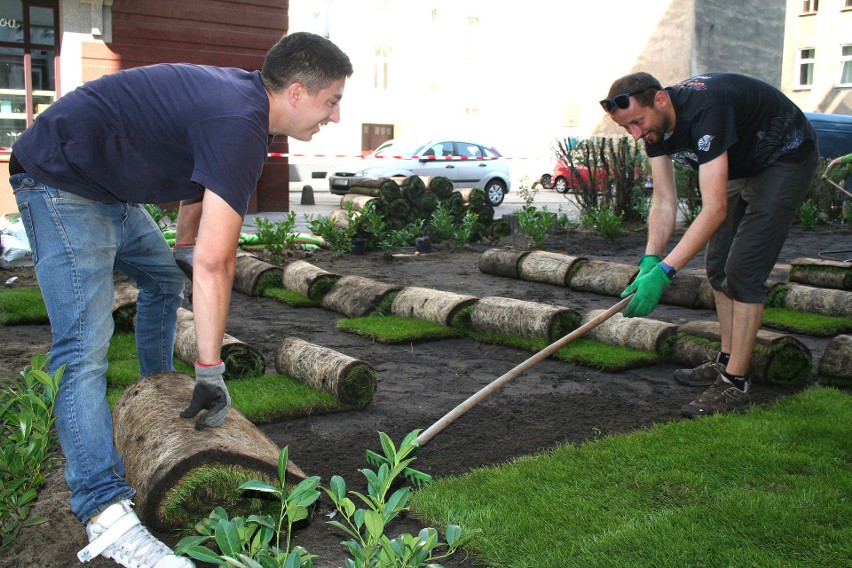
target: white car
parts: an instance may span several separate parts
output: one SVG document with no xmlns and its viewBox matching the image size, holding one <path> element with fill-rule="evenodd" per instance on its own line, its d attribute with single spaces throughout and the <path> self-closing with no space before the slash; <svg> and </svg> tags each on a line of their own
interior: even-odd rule
<svg viewBox="0 0 852 568">
<path fill-rule="evenodd" d="M 359 179 L 417 175 L 422 176 L 443 176 L 451 180 L 456 188 L 475 187 L 483 189 L 491 206 L 499 206 L 510 187 L 510 176 L 508 162 L 495 148 L 473 142 L 437 139 L 424 142 L 410 142 L 391 140 L 383 143 L 372 153 L 359 162 L 359 170 L 352 172 L 336 172 L 329 176 L 329 188 L 332 193 L 345 194 Z"/>
</svg>

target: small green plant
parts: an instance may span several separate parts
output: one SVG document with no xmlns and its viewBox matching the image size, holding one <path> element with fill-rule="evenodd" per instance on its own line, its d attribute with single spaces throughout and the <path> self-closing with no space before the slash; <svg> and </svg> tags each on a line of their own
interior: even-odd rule
<svg viewBox="0 0 852 568">
<path fill-rule="evenodd" d="M 312 568 L 314 556 L 301 547 L 290 548 L 293 525 L 309 516 L 309 510 L 321 494 L 317 489 L 320 480 L 318 476 L 309 476 L 289 491 L 285 477 L 288 458 L 288 448 L 284 447 L 279 455 L 278 468 L 278 487 L 259 481 L 249 481 L 240 485 L 240 489 L 261 492 L 277 498 L 279 505 L 278 518 L 268 515 L 252 515 L 247 518 L 239 517 L 230 518 L 222 507 L 216 507 L 205 520 L 195 526 L 199 534 L 183 538 L 176 547 L 176 552 L 201 561 L 221 566 L 232 566 L 242 568 Z M 205 546 L 209 541 L 218 547 L 218 553 Z M 283 549 L 281 541 L 283 535 L 284 541 Z"/>
<path fill-rule="evenodd" d="M 376 568 L 436 566 L 436 561 L 453 555 L 471 535 L 462 536 L 462 529 L 456 525 L 448 525 L 446 532 L 446 543 L 440 541 L 437 531 L 433 528 L 424 528 L 417 535 L 401 534 L 391 540 L 385 533 L 388 524 L 406 509 L 411 489 L 405 485 L 388 496 L 395 481 L 415 458 L 409 456 L 417 447 L 416 438 L 420 431 L 416 430 L 408 433 L 397 450 L 389 437 L 383 432 L 379 433 L 385 461 L 375 470 L 367 468 L 360 470 L 367 481 L 367 494 L 347 490 L 345 480 L 339 476 L 333 476 L 329 488 L 322 488 L 331 499 L 342 520 L 327 523 L 344 532 L 350 538 L 343 543 L 348 549 L 353 558 L 345 560 L 345 568 Z M 358 508 L 350 496 L 357 498 L 366 508 Z"/>
<path fill-rule="evenodd" d="M 274 222 L 267 218 L 263 217 L 255 219 L 256 232 L 258 239 L 258 243 L 263 244 L 268 252 L 272 262 L 278 264 L 282 263 L 284 259 L 283 255 L 285 251 L 294 248 L 297 236 L 294 232 L 296 224 L 296 213 L 291 211 L 285 219 Z"/>
<path fill-rule="evenodd" d="M 340 223 L 330 216 L 317 215 L 319 216 L 306 215 L 305 218 L 312 233 L 322 238 L 328 245 L 331 251 L 338 255 L 341 255 L 350 251 L 352 245 L 351 241 L 358 229 L 358 214 L 351 203 L 344 203 L 344 210 L 346 213 L 346 218 L 344 222 Z"/>
<path fill-rule="evenodd" d="M 388 227 L 382 215 L 373 207 L 368 206 L 362 211 L 358 221 L 358 234 L 365 236 L 368 240 L 368 245 L 382 250 L 385 256 L 391 256 L 393 252 L 405 246 L 411 245 L 414 239 L 421 234 L 426 220 L 422 219 L 398 229 L 392 229 Z"/>
<path fill-rule="evenodd" d="M 472 240 L 479 218 L 479 214 L 468 209 L 462 218 L 458 222 L 454 217 L 450 209 L 442 203 L 435 210 L 429 223 L 429 232 L 431 239 L 435 242 L 449 241 L 455 248 L 461 248 Z"/>
<path fill-rule="evenodd" d="M 333 476 L 329 488 L 319 486 L 319 477 L 308 477 L 289 491 L 285 481 L 288 448 L 282 449 L 278 462 L 279 483 L 276 487 L 260 481 L 251 481 L 241 484 L 240 489 L 263 492 L 278 500 L 278 515 L 257 515 L 229 518 L 226 511 L 220 507 L 213 510 L 208 518 L 195 526 L 199 534 L 185 537 L 176 546 L 176 552 L 213 565 L 243 568 L 312 568 L 314 556 L 300 546 L 291 547 L 291 538 L 294 524 L 308 517 L 310 509 L 323 491 L 331 498 L 342 521 L 333 520 L 328 523 L 344 532 L 349 538 L 344 544 L 353 557 L 345 560 L 345 568 L 396 568 L 439 567 L 434 561 L 453 555 L 469 538 L 457 525 L 448 525 L 445 542 L 441 542 L 435 528 L 425 528 L 416 535 L 402 534 L 391 540 L 385 534 L 386 526 L 406 508 L 410 493 L 410 487 L 401 487 L 388 495 L 398 478 L 415 458 L 410 457 L 416 446 L 417 429 L 407 435 L 397 450 L 387 434 L 379 433 L 385 461 L 375 470 L 367 468 L 360 470 L 367 480 L 367 494 L 348 491 L 343 477 Z M 364 508 L 358 508 L 350 496 L 363 503 Z M 218 551 L 208 548 L 208 544 L 216 544 Z"/>
<path fill-rule="evenodd" d="M 546 204 L 540 211 L 531 206 L 524 206 L 517 212 L 520 229 L 531 238 L 536 246 L 540 247 L 544 245 L 545 238 L 556 222 L 556 214 L 548 211 Z"/>
<path fill-rule="evenodd" d="M 178 214 L 178 210 L 174 209 L 166 211 L 154 204 L 143 204 L 144 208 L 151 216 L 161 230 L 166 230 L 176 222 Z"/>
<path fill-rule="evenodd" d="M 47 518 L 39 517 L 29 518 L 30 509 L 37 495 L 37 489 L 45 483 L 44 473 L 50 469 L 55 462 L 55 456 L 50 455 L 56 441 L 52 427 L 55 420 L 53 409 L 64 367 L 63 365 L 53 375 L 46 371 L 49 355 L 39 355 L 32 358 L 30 364 L 21 372 L 18 380 L 3 380 L 0 392 L 0 436 L 3 441 L 0 450 L 0 526 L 2 530 L 1 548 L 11 544 L 21 528 L 47 522 Z"/>
<path fill-rule="evenodd" d="M 813 230 L 817 224 L 828 222 L 827 215 L 818 208 L 820 207 L 810 199 L 806 199 L 800 207 L 797 213 L 797 219 L 801 227 L 805 230 Z"/>
<path fill-rule="evenodd" d="M 582 224 L 587 227 L 592 228 L 594 231 L 612 241 L 614 241 L 625 232 L 621 216 L 614 213 L 608 207 L 604 206 L 599 211 L 589 211 L 582 213 Z"/>
</svg>

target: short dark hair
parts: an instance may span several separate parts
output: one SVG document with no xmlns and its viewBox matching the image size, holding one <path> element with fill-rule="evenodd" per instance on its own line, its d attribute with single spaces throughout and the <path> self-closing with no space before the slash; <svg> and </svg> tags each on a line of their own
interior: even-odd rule
<svg viewBox="0 0 852 568">
<path fill-rule="evenodd" d="M 269 50 L 265 58 L 261 74 L 262 80 L 266 88 L 273 93 L 279 92 L 295 82 L 303 83 L 309 94 L 315 94 L 325 88 L 335 80 L 351 76 L 353 69 L 350 59 L 339 47 L 329 40 L 321 36 L 306 32 L 296 32 L 284 36 Z"/>
<path fill-rule="evenodd" d="M 637 72 L 622 77 L 613 82 L 608 93 L 607 98 L 611 98 L 623 93 L 636 93 L 633 98 L 641 105 L 647 107 L 653 106 L 656 91 L 663 90 L 661 83 L 655 77 L 648 73 L 644 72 Z"/>
</svg>

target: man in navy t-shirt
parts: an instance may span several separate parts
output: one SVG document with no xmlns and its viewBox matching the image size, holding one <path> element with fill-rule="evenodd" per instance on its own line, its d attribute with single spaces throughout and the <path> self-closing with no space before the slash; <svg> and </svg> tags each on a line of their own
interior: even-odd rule
<svg viewBox="0 0 852 568">
<path fill-rule="evenodd" d="M 285 36 L 268 51 L 261 72 L 183 64 L 162 64 L 120 71 L 94 80 L 58 99 L 17 139 L 10 158 L 10 179 L 33 252 L 36 273 L 49 315 L 52 333 L 51 372 L 65 366 L 56 401 L 57 431 L 66 462 L 66 478 L 71 490 L 71 510 L 86 526 L 90 544 L 77 555 L 83 562 L 101 554 L 124 566 L 167 568 L 193 566 L 187 558 L 179 557 L 142 527 L 131 507 L 132 489 L 125 480 L 123 463 L 114 445 L 111 416 L 106 397 L 107 348 L 112 334 L 113 270 L 126 273 L 138 286 L 136 337 L 142 376 L 156 371 L 172 371 L 177 309 L 182 302 L 185 279 L 157 225 L 139 204 L 186 200 L 198 200 L 197 236 L 193 264 L 193 308 L 197 342 L 194 391 L 181 417 L 192 418 L 204 411 L 194 424 L 198 429 L 222 425 L 230 407 L 220 352 L 225 329 L 240 232 L 249 201 L 259 179 L 273 135 L 286 135 L 306 142 L 328 122 L 339 122 L 339 104 L 352 67 L 349 59 L 335 44 L 315 34 L 295 33 Z"/>
<path fill-rule="evenodd" d="M 624 313 L 627 317 L 648 315 L 656 306 L 665 286 L 706 245 L 705 267 L 712 288 L 721 332 L 721 350 L 715 359 L 696 368 L 675 370 L 675 379 L 683 384 L 709 387 L 700 397 L 682 407 L 682 415 L 692 417 L 746 408 L 750 405 L 748 367 L 761 322 L 768 278 L 815 173 L 818 158 L 817 145 L 813 129 L 800 109 L 777 89 L 757 79 L 731 73 L 705 73 L 664 89 L 657 79 L 646 73 L 635 73 L 616 80 L 601 105 L 611 118 L 637 140 L 642 139 L 654 173 L 646 255 L 639 261 L 640 273 L 621 295 L 635 294 Z M 673 164 L 674 160 L 698 170 L 702 209 L 675 247 L 663 258 L 676 221 L 677 203 Z"/>
</svg>

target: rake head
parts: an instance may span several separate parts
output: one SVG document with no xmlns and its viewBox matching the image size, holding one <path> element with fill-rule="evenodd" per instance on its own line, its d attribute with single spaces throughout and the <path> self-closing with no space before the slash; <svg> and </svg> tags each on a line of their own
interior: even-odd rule
<svg viewBox="0 0 852 568">
<path fill-rule="evenodd" d="M 430 475 L 412 468 L 407 467 L 402 470 L 403 476 L 416 487 L 419 488 L 432 483 L 434 479 Z M 390 465 L 387 458 L 373 451 L 367 450 L 366 453 L 366 461 L 370 464 L 376 467 L 380 467 L 382 465 Z"/>
</svg>

